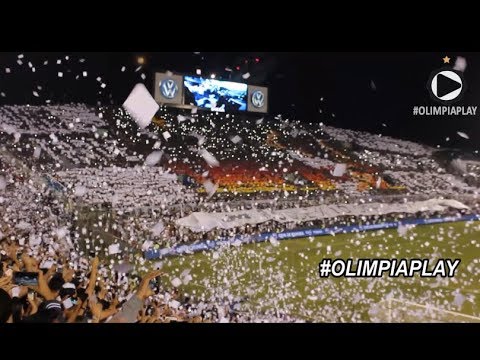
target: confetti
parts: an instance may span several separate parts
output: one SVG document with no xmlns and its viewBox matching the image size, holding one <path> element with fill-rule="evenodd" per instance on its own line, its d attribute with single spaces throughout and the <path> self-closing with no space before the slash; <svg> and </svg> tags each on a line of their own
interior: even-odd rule
<svg viewBox="0 0 480 360">
<path fill-rule="evenodd" d="M 203 150 L 200 150 L 200 154 L 204 159 L 207 163 L 209 165 L 212 167 L 218 167 L 220 164 L 218 160 L 209 152 L 205 149 L 201 149 Z"/>
<path fill-rule="evenodd" d="M 122 252 L 120 248 L 120 244 L 116 243 L 118 244 L 113 244 L 109 246 L 108 247 L 108 254 L 111 255 L 117 254 Z"/>
<path fill-rule="evenodd" d="M 162 222 L 158 222 L 151 230 L 152 234 L 155 236 L 159 236 L 165 229 L 165 227 L 163 223 Z"/>
<path fill-rule="evenodd" d="M 41 147 L 38 147 L 38 146 L 34 148 L 34 150 L 33 157 L 37 159 L 40 158 L 41 152 Z"/>
<path fill-rule="evenodd" d="M 122 263 L 115 264 L 113 267 L 114 271 L 115 271 L 121 274 L 127 274 L 133 271 L 135 266 L 127 262 L 120 262 Z"/>
<path fill-rule="evenodd" d="M 162 157 L 163 153 L 163 151 L 154 151 L 148 155 L 145 160 L 145 165 L 148 166 L 154 166 L 159 163 Z"/>
<path fill-rule="evenodd" d="M 74 195 L 78 197 L 82 197 L 87 193 L 87 189 L 86 187 L 81 185 L 77 185 L 75 188 L 74 193 Z"/>
<path fill-rule="evenodd" d="M 208 196 L 208 198 L 211 198 L 215 193 L 218 189 L 219 184 L 215 184 L 211 181 L 209 180 L 205 180 L 207 181 L 203 182 L 203 186 Z"/>
<path fill-rule="evenodd" d="M 123 104 L 123 108 L 133 117 L 138 126 L 142 129 L 146 128 L 152 121 L 153 117 L 160 107 L 150 94 L 146 88 L 144 84 L 137 84 Z"/>
<path fill-rule="evenodd" d="M 52 133 L 52 134 L 49 135 L 49 137 L 51 140 L 52 144 L 57 144 L 59 140 L 58 139 L 56 135 Z"/>
<path fill-rule="evenodd" d="M 172 286 L 176 287 L 175 288 L 180 286 L 181 284 L 182 286 L 182 281 L 177 277 L 175 278 L 171 281 Z"/>
<path fill-rule="evenodd" d="M 7 183 L 5 179 L 5 177 L 0 175 L 0 191 L 4 191 L 6 189 Z"/>
<path fill-rule="evenodd" d="M 453 68 L 455 70 L 459 71 L 464 72 L 467 66 L 467 62 L 465 58 L 461 56 L 458 56 L 456 59 L 455 64 Z"/>
<path fill-rule="evenodd" d="M 240 143 L 238 142 L 242 141 L 241 137 L 237 135 L 234 136 L 229 139 L 235 144 Z"/>
<path fill-rule="evenodd" d="M 171 134 L 167 131 L 166 131 L 162 133 L 162 135 L 166 141 L 167 140 L 170 138 L 171 138 Z"/>
<path fill-rule="evenodd" d="M 344 175 L 347 169 L 347 164 L 335 164 L 335 167 L 333 171 L 332 175 L 336 177 L 340 177 Z"/>
<path fill-rule="evenodd" d="M 276 239 L 273 237 L 271 237 L 270 236 L 269 241 L 273 246 L 278 247 L 280 244 L 280 242 Z"/>
<path fill-rule="evenodd" d="M 142 251 L 146 251 L 151 248 L 153 247 L 154 243 L 154 242 L 150 240 L 146 240 L 142 245 Z"/>
<path fill-rule="evenodd" d="M 7 124 L 1 124 L 2 128 L 3 131 L 10 135 L 15 134 L 13 133 L 17 132 L 16 128 L 14 126 Z"/>
</svg>

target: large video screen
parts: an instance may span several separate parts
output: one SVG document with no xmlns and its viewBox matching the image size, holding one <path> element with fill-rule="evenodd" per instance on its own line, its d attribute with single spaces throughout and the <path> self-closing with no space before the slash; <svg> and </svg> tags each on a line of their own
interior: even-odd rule
<svg viewBox="0 0 480 360">
<path fill-rule="evenodd" d="M 220 112 L 243 111 L 247 111 L 247 93 L 248 85 L 240 83 L 189 76 L 184 76 L 185 100 L 185 104 L 193 104 L 198 107 Z"/>
</svg>

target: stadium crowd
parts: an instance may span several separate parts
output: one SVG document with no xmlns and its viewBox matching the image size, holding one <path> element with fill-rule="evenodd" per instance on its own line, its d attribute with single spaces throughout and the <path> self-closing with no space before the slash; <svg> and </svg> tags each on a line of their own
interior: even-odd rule
<svg viewBox="0 0 480 360">
<path fill-rule="evenodd" d="M 162 109 L 156 123 L 144 130 L 137 129 L 133 121 L 119 108 L 89 108 L 81 104 L 57 106 L 6 106 L 0 108 L 0 252 L 0 322 L 239 322 L 252 320 L 249 314 L 241 313 L 243 298 L 195 296 L 181 292 L 178 287 L 193 280 L 187 270 L 181 277 L 172 278 L 141 257 L 143 251 L 203 240 L 284 231 L 289 229 L 372 223 L 404 219 L 411 216 L 403 213 L 371 216 L 341 216 L 313 221 L 280 223 L 272 221 L 230 229 L 196 233 L 176 225 L 177 220 L 196 211 L 215 212 L 255 209 L 287 209 L 337 203 L 354 204 L 373 200 L 386 203 L 427 199 L 437 196 L 462 200 L 471 209 L 441 213 L 429 212 L 417 213 L 415 218 L 472 213 L 477 210 L 478 188 L 467 184 L 438 164 L 433 155 L 434 149 L 410 142 L 330 127 L 276 119 L 244 119 L 229 115 L 173 113 Z M 15 272 L 38 273 L 38 285 L 16 285 Z M 293 321 L 285 313 L 274 317 L 256 313 L 255 321 Z"/>
</svg>

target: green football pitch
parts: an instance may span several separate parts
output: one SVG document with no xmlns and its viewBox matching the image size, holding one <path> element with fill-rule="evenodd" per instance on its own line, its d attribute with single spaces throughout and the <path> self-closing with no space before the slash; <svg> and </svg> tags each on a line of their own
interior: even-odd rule
<svg viewBox="0 0 480 360">
<path fill-rule="evenodd" d="M 473 221 L 414 227 L 401 234 L 395 229 L 296 239 L 236 246 L 232 245 L 212 251 L 162 259 L 162 268 L 167 274 L 164 280 L 178 285 L 181 292 L 197 299 L 215 299 L 220 302 L 226 299 L 245 298 L 241 305 L 241 311 L 255 319 L 257 315 L 288 315 L 299 320 L 319 322 L 355 322 L 388 321 L 409 322 L 480 321 L 480 221 Z M 453 278 L 388 278 L 320 278 L 318 274 L 318 263 L 324 258 L 424 258 L 434 260 L 440 258 L 460 258 L 461 262 Z"/>
</svg>

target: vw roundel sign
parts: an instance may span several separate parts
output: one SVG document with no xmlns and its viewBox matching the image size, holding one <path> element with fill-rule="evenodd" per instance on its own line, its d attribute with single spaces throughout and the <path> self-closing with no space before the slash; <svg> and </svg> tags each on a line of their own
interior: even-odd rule
<svg viewBox="0 0 480 360">
<path fill-rule="evenodd" d="M 267 113 L 268 109 L 268 88 L 263 86 L 248 85 L 248 106 L 247 111 L 252 112 Z"/>
<path fill-rule="evenodd" d="M 161 81 L 160 86 L 160 91 L 162 96 L 168 99 L 174 99 L 177 94 L 179 89 L 177 84 L 174 80 L 170 79 L 165 79 Z"/>
<path fill-rule="evenodd" d="M 261 108 L 264 106 L 265 100 L 265 96 L 263 92 L 259 90 L 255 91 L 254 91 L 251 96 L 251 102 L 253 106 L 257 108 Z"/>
</svg>

